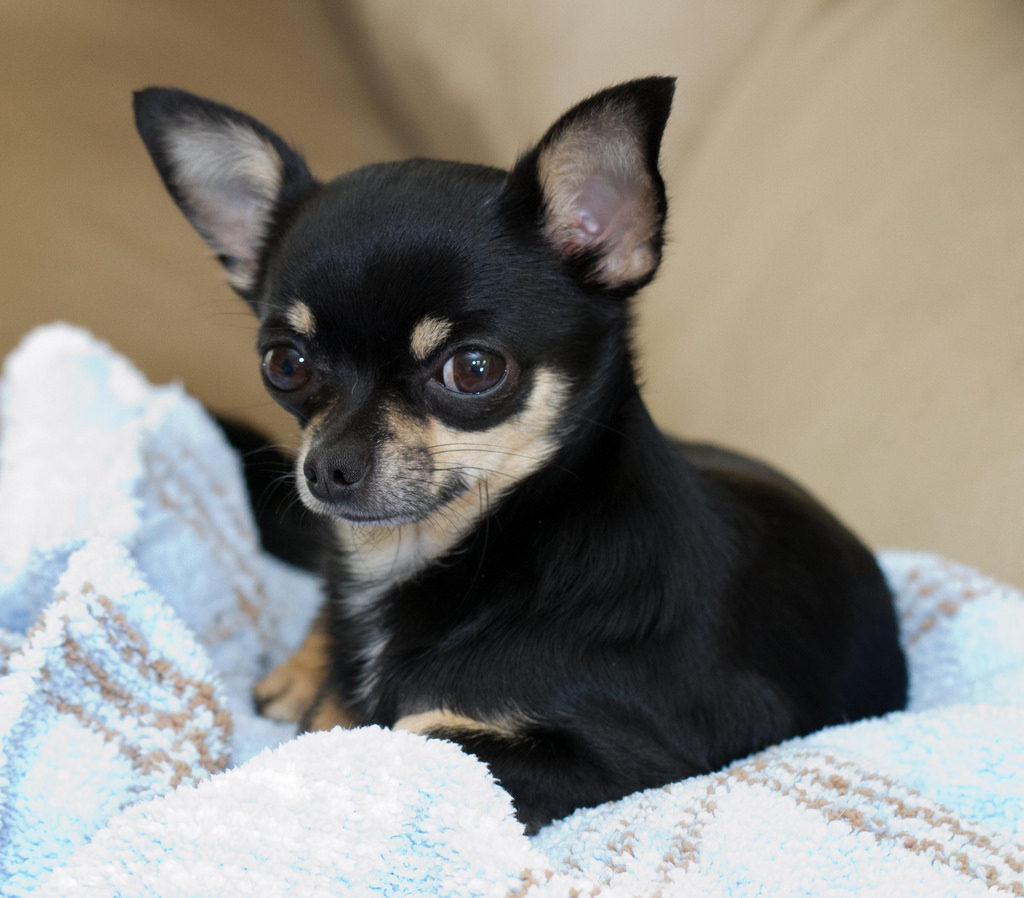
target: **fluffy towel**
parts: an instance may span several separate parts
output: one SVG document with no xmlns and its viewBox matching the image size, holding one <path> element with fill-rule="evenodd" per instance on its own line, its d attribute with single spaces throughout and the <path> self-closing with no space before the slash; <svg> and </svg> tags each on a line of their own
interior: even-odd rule
<svg viewBox="0 0 1024 898">
<path fill-rule="evenodd" d="M 32 334 L 7 362 L 0 388 L 0 888 L 4 895 L 531 895 L 911 895 L 1024 894 L 1024 601 L 1020 593 L 960 566 L 923 554 L 889 552 L 881 559 L 897 595 L 912 677 L 909 711 L 826 731 L 764 751 L 725 770 L 581 811 L 528 839 L 512 816 L 510 801 L 479 762 L 447 743 L 375 728 L 303 735 L 253 716 L 247 694 L 255 679 L 299 640 L 317 599 L 316 583 L 262 556 L 247 509 L 238 463 L 200 407 L 176 387 L 151 387 L 127 362 L 80 330 L 55 325 Z"/>
</svg>

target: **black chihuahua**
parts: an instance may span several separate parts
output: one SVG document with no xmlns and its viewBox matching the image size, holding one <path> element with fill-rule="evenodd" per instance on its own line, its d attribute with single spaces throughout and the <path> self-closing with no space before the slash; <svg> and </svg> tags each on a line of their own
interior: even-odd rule
<svg viewBox="0 0 1024 898">
<path fill-rule="evenodd" d="M 138 129 L 173 199 L 223 263 L 229 282 L 258 315 L 262 375 L 271 396 L 298 419 L 305 433 L 294 470 L 303 504 L 330 521 L 336 547 L 326 564 L 327 603 L 300 651 L 255 689 L 264 713 L 314 729 L 375 723 L 453 740 L 488 764 L 531 830 L 576 809 L 714 769 L 787 737 L 903 707 L 908 682 L 890 593 L 871 553 L 799 486 L 760 463 L 711 446 L 673 443 L 654 426 L 638 391 L 630 345 L 631 297 L 653 278 L 661 259 L 667 200 L 657 158 L 675 86 L 671 78 L 648 78 L 605 90 L 568 111 L 510 171 L 427 159 L 372 165 L 325 183 L 315 180 L 298 154 L 266 126 L 232 109 L 175 89 L 147 89 L 134 98 Z"/>
</svg>

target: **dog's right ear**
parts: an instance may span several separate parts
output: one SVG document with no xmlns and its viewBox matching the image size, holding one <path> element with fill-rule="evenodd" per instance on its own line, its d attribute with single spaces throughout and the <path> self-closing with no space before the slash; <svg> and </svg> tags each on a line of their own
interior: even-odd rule
<svg viewBox="0 0 1024 898">
<path fill-rule="evenodd" d="M 171 196 L 226 269 L 228 283 L 247 299 L 259 276 L 262 252 L 268 236 L 284 210 L 316 184 L 301 156 L 264 125 L 236 110 L 177 89 L 150 88 L 134 93 L 134 108 L 137 128 Z"/>
</svg>

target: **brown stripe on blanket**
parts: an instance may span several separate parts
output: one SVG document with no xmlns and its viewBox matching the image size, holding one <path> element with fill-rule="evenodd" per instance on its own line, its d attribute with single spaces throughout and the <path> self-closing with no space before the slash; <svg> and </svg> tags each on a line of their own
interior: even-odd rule
<svg viewBox="0 0 1024 898">
<path fill-rule="evenodd" d="M 913 853 L 929 856 L 933 862 L 949 867 L 967 878 L 981 880 L 988 888 L 1024 897 L 1024 883 L 1018 878 L 1023 868 L 1024 847 L 1018 846 L 1019 855 L 1005 850 L 967 820 L 940 804 L 931 801 L 915 790 L 881 774 L 869 771 L 850 761 L 840 761 L 828 754 L 801 752 L 787 757 L 786 761 L 764 759 L 731 767 L 727 773 L 740 782 L 750 785 L 766 787 L 809 809 L 820 812 L 830 821 L 843 821 L 853 830 L 871 835 L 880 842 L 889 842 Z M 908 827 L 901 829 L 893 825 L 902 821 L 924 823 L 935 831 L 932 838 L 914 835 Z M 792 783 L 785 783 L 777 776 L 780 769 L 792 776 Z M 792 761 L 805 762 L 799 768 Z"/>
<path fill-rule="evenodd" d="M 261 644 L 268 645 L 269 636 L 260 625 L 268 601 L 261 578 L 252 565 L 251 559 L 230 536 L 251 536 L 254 546 L 256 538 L 252 523 L 235 507 L 226 508 L 231 528 L 224 527 L 224 521 L 216 520 L 207 503 L 204 491 L 196 487 L 192 481 L 209 483 L 211 493 L 217 496 L 220 475 L 204 460 L 186 448 L 172 457 L 150 448 L 147 458 L 148 485 L 157 496 L 162 506 L 177 514 L 209 548 L 211 556 L 222 570 L 233 572 L 237 580 L 250 584 L 251 595 L 237 585 L 233 592 L 241 612 L 252 623 Z M 231 631 L 214 634 L 219 638 L 229 638 Z M 198 510 L 199 514 L 183 514 L 189 509 Z M 175 495 L 184 498 L 187 510 Z M 216 506 L 223 512 L 224 502 Z"/>
<path fill-rule="evenodd" d="M 908 607 L 902 616 L 902 626 L 904 633 L 904 641 L 907 646 L 913 646 L 927 633 L 935 629 L 942 620 L 954 617 L 968 603 L 987 593 L 979 592 L 959 568 L 953 565 L 940 565 L 941 579 L 937 577 L 933 571 L 926 574 L 922 568 L 913 568 L 906 574 L 907 586 L 900 590 L 903 603 Z M 913 630 L 909 630 L 912 617 L 920 619 Z M 957 590 L 956 594 L 950 597 L 952 590 Z M 930 605 L 929 609 L 922 614 L 922 610 Z"/>
<path fill-rule="evenodd" d="M 136 662 L 136 672 L 145 679 L 170 689 L 176 697 L 186 703 L 186 710 L 175 712 L 157 710 L 111 680 L 107 671 L 70 636 L 64 639 L 62 664 L 70 671 L 74 671 L 82 683 L 92 683 L 104 700 L 115 707 L 123 718 L 136 720 L 140 726 L 172 731 L 175 735 L 173 746 L 176 750 L 188 743 L 195 747 L 200 769 L 211 774 L 226 769 L 229 759 L 225 753 L 215 753 L 211 747 L 214 740 L 226 745 L 232 730 L 231 713 L 219 703 L 210 683 L 185 676 L 178 666 L 165 659 L 151 660 L 149 643 L 124 617 L 109 598 L 100 594 L 95 600 L 105 614 L 93 617 L 99 625 L 98 629 L 126 663 Z M 108 725 L 82 705 L 69 702 L 49 690 L 46 697 L 54 709 L 77 719 L 82 726 L 116 745 L 118 752 L 129 760 L 135 770 L 147 776 L 160 771 L 172 788 L 184 783 L 195 784 L 205 778 L 205 774 L 160 749 L 145 750 L 128 739 L 125 733 Z M 213 722 L 211 728 L 196 722 L 194 711 L 201 708 L 211 712 Z M 44 667 L 40 675 L 44 682 L 53 679 Z M 94 591 L 87 582 L 80 591 L 84 594 Z M 68 599 L 63 592 L 55 599 L 59 603 Z"/>
</svg>

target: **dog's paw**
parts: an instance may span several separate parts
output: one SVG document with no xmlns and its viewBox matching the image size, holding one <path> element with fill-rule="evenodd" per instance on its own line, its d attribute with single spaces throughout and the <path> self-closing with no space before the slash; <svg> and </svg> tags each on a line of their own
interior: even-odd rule
<svg viewBox="0 0 1024 898">
<path fill-rule="evenodd" d="M 298 650 L 286 661 L 276 667 L 253 688 L 253 700 L 258 713 L 273 720 L 298 722 L 307 716 L 316 703 L 327 670 L 326 642 L 321 631 L 315 627 Z"/>
<path fill-rule="evenodd" d="M 300 723 L 300 729 L 306 732 L 330 730 L 336 727 L 351 728 L 357 724 L 348 709 L 336 696 L 325 690 L 325 694 L 320 695 L 315 702 L 309 713 Z"/>
</svg>

